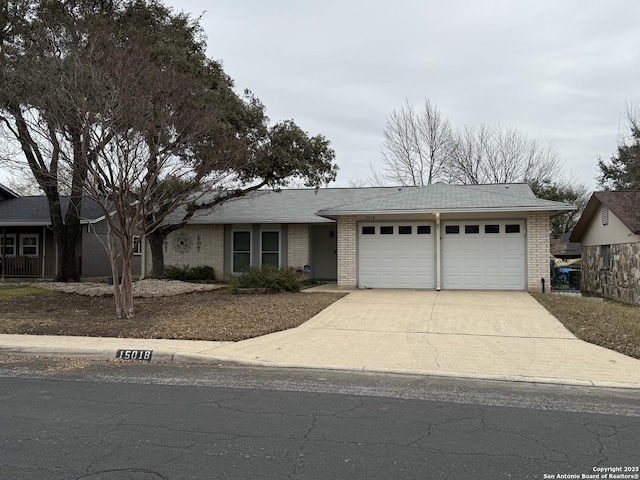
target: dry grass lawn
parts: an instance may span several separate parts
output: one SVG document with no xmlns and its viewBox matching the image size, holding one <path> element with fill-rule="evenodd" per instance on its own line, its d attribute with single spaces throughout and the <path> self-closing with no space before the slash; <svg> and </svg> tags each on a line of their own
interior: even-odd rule
<svg viewBox="0 0 640 480">
<path fill-rule="evenodd" d="M 286 293 L 262 295 L 232 295 L 226 289 L 167 297 L 134 299 L 135 318 L 128 320 L 116 320 L 114 313 L 113 297 L 90 297 L 30 287 L 0 286 L 0 334 L 25 334 L 180 339 L 223 341 L 237 341 L 295 327 L 303 323 L 343 296 L 338 293 Z"/>
<path fill-rule="evenodd" d="M 585 298 L 537 293 L 532 293 L 533 297 L 541 304 L 569 330 L 580 339 L 621 353 L 631 357 L 640 359 L 640 307 L 633 306 L 611 301 L 597 302 Z"/>
</svg>

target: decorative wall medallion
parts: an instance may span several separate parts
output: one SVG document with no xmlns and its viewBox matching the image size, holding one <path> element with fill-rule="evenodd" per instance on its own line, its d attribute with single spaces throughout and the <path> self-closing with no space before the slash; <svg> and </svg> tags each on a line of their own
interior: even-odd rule
<svg viewBox="0 0 640 480">
<path fill-rule="evenodd" d="M 174 250 L 179 254 L 185 254 L 191 251 L 193 244 L 193 240 L 192 236 L 184 232 L 179 232 L 175 234 L 175 239 Z"/>
</svg>

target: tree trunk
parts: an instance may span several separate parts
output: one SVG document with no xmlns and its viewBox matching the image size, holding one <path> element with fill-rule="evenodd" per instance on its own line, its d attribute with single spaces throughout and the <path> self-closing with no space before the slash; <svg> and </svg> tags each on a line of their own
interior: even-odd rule
<svg viewBox="0 0 640 480">
<path fill-rule="evenodd" d="M 146 236 L 150 244 L 152 261 L 152 268 L 150 278 L 161 279 L 165 278 L 164 269 L 164 241 L 167 235 L 160 227 Z"/>
</svg>

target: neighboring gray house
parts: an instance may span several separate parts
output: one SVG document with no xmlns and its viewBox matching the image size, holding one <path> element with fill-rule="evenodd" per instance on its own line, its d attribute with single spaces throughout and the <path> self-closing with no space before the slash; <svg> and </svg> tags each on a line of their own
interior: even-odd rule
<svg viewBox="0 0 640 480">
<path fill-rule="evenodd" d="M 192 219 L 186 227 L 171 234 L 165 243 L 165 261 L 167 265 L 212 266 L 220 280 L 251 266 L 266 264 L 308 270 L 311 278 L 336 281 L 339 286 L 369 288 L 478 289 L 541 290 L 543 278 L 549 288 L 549 217 L 573 209 L 573 206 L 537 198 L 527 184 L 471 185 L 446 185 L 441 183 L 423 187 L 351 188 L 325 188 L 317 190 L 284 190 L 280 192 L 262 191 L 250 196 L 229 201 Z M 145 270 L 150 271 L 151 256 L 147 252 Z"/>
<path fill-rule="evenodd" d="M 53 235 L 50 228 L 51 224 L 47 199 L 43 196 L 20 196 L 0 183 L 0 279 L 15 278 L 37 278 L 46 279 L 55 277 L 57 265 L 57 251 Z M 106 224 L 101 210 L 97 204 L 86 197 L 82 203 L 82 231 L 76 250 L 79 272 L 83 280 L 104 280 L 112 276 L 109 260 L 102 243 L 106 237 Z M 133 268 L 134 276 L 141 276 L 142 248 L 134 257 Z M 62 211 L 65 212 L 69 204 L 67 198 L 61 198 Z"/>
<path fill-rule="evenodd" d="M 625 302 L 640 305 L 640 191 L 621 192 L 595 192 L 591 197 L 579 221 L 573 231 L 569 240 L 582 243 L 582 272 L 581 287 L 584 292 L 590 293 Z"/>
</svg>

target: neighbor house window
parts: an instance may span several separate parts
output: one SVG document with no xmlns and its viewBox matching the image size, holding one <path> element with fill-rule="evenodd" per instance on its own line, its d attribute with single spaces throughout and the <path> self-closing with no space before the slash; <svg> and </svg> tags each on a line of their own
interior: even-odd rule
<svg viewBox="0 0 640 480">
<path fill-rule="evenodd" d="M 134 245 L 134 249 L 133 254 L 136 255 L 142 255 L 142 243 L 140 237 L 141 236 L 134 236 L 133 239 Z"/>
<path fill-rule="evenodd" d="M 38 256 L 38 234 L 32 235 L 20 235 L 20 254 L 27 256 Z"/>
<path fill-rule="evenodd" d="M 509 224 L 505 225 L 505 233 L 520 233 L 520 225 L 518 224 Z"/>
<path fill-rule="evenodd" d="M 459 234 L 460 228 L 458 225 L 448 225 L 446 226 L 445 227 L 445 233 L 448 234 Z"/>
<path fill-rule="evenodd" d="M 280 246 L 280 231 L 261 231 L 261 261 L 262 265 L 270 265 L 276 267 L 280 267 L 280 260 L 279 256 Z"/>
<path fill-rule="evenodd" d="M 233 248 L 233 259 L 232 272 L 242 272 L 248 270 L 251 265 L 251 231 L 234 231 L 232 240 Z"/>
<path fill-rule="evenodd" d="M 15 256 L 16 252 L 16 235 L 14 234 L 4 236 L 0 234 L 0 255 Z"/>
<path fill-rule="evenodd" d="M 600 248 L 601 263 L 602 262 L 601 268 L 605 270 L 610 270 L 612 266 L 612 260 L 611 256 L 610 245 L 603 245 Z"/>
</svg>

